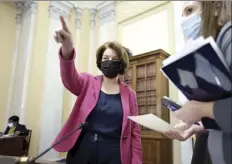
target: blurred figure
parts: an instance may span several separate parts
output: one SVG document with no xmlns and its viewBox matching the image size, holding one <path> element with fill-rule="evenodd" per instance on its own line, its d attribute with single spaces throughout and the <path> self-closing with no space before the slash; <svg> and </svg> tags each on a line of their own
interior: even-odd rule
<svg viewBox="0 0 232 164">
<path fill-rule="evenodd" d="M 221 130 L 210 129 L 208 139 L 208 147 L 213 164 L 232 164 L 231 155 L 232 151 L 231 144 L 232 134 L 231 130 L 232 118 L 232 97 L 224 99 L 213 102 L 204 102 L 190 101 L 185 104 L 181 109 L 173 113 L 177 115 L 175 116 L 190 126 L 183 130 L 177 128 L 175 132 L 172 131 L 163 133 L 168 137 L 173 139 L 184 140 L 196 133 L 204 131 L 204 128 L 209 128 L 207 127 L 197 126 L 193 124 L 199 121 L 204 117 L 207 117 L 215 120 L 217 124 Z M 181 25 L 184 34 L 187 39 L 192 39 L 194 40 L 201 36 L 206 37 L 212 36 L 216 41 L 223 54 L 232 74 L 232 56 L 231 47 L 232 37 L 231 31 L 232 27 L 231 22 L 231 1 L 189 1 L 185 3 L 182 14 L 183 20 Z M 202 133 L 202 137 L 207 139 L 207 132 Z M 204 146 L 204 142 L 203 141 L 201 145 Z M 201 138 L 198 136 L 198 140 Z"/>
<path fill-rule="evenodd" d="M 129 86 L 120 81 L 119 76 L 124 74 L 127 70 L 129 63 L 128 55 L 126 50 L 123 46 L 116 42 L 107 42 L 99 47 L 96 53 L 96 66 L 102 71 L 103 75 L 99 76 L 95 76 L 87 73 L 80 73 L 76 70 L 74 62 L 75 58 L 75 50 L 73 46 L 72 37 L 63 17 L 59 17 L 63 28 L 61 30 L 57 31 L 54 37 L 56 42 L 63 44 L 59 53 L 60 61 L 61 75 L 64 86 L 71 92 L 77 96 L 78 98 L 68 120 L 54 142 L 61 140 L 60 139 L 75 129 L 80 124 L 87 121 L 88 125 L 81 130 L 75 133 L 66 140 L 55 147 L 55 150 L 62 152 L 68 151 L 66 163 L 69 164 L 74 164 L 78 163 L 83 164 L 93 164 L 97 163 L 118 164 L 142 164 L 142 151 L 140 131 L 138 124 L 131 121 L 126 117 L 138 114 L 138 108 L 136 94 Z"/>
<path fill-rule="evenodd" d="M 211 160 L 209 153 L 208 148 L 207 142 L 209 133 L 208 131 L 204 131 L 202 132 L 196 133 L 196 138 L 193 151 L 193 156 L 191 162 L 191 164 L 210 164 L 212 163 Z"/>
<path fill-rule="evenodd" d="M 8 120 L 8 125 L 4 133 L 4 135 L 14 135 L 12 134 L 19 135 L 28 135 L 28 131 L 25 125 L 23 125 L 19 124 L 19 117 L 17 116 L 11 116 Z"/>
</svg>

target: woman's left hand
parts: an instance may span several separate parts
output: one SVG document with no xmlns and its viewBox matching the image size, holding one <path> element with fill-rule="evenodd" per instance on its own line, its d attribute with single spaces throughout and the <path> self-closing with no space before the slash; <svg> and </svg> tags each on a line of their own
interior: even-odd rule
<svg viewBox="0 0 232 164">
<path fill-rule="evenodd" d="M 214 102 L 203 102 L 193 101 L 189 101 L 180 109 L 174 112 L 174 115 L 179 119 L 188 124 L 193 124 L 201 120 L 202 117 L 205 117 L 214 118 L 213 114 L 213 110 Z"/>
</svg>

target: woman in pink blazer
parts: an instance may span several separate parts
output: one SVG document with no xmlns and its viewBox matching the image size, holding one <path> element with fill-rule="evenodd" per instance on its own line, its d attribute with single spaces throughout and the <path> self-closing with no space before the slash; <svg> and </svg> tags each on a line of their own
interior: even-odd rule
<svg viewBox="0 0 232 164">
<path fill-rule="evenodd" d="M 70 32 L 62 16 L 61 19 L 62 29 L 56 32 L 54 37 L 57 43 L 61 43 L 62 45 L 59 53 L 60 61 L 60 68 L 62 80 L 64 85 L 67 89 L 78 97 L 70 116 L 63 128 L 58 135 L 54 143 L 75 129 L 83 122 L 87 121 L 88 123 L 86 127 L 81 130 L 76 132 L 67 139 L 55 147 L 54 149 L 59 152 L 68 152 L 67 159 L 67 164 L 142 164 L 142 156 L 140 130 L 138 125 L 127 118 L 129 116 L 138 114 L 138 109 L 135 92 L 128 86 L 119 80 L 119 75 L 123 75 L 127 69 L 129 64 L 127 52 L 121 45 L 115 42 L 108 42 L 102 45 L 97 51 L 96 55 L 97 67 L 102 71 L 103 75 L 101 76 L 96 76 L 86 73 L 80 73 L 76 70 L 74 62 L 75 56 L 75 50 L 74 50 Z"/>
</svg>

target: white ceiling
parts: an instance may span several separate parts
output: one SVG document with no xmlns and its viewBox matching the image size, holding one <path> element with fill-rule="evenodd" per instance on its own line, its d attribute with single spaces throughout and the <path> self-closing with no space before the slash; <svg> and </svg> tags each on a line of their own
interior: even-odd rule
<svg viewBox="0 0 232 164">
<path fill-rule="evenodd" d="M 100 4 L 104 2 L 105 1 L 68 1 L 71 3 L 76 7 L 85 8 L 94 8 Z"/>
</svg>

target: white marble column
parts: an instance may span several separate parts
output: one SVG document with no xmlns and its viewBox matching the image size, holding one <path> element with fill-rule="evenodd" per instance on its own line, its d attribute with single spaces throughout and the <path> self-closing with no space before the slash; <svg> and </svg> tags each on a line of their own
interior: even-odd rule
<svg viewBox="0 0 232 164">
<path fill-rule="evenodd" d="M 116 22 L 115 15 L 116 5 L 116 1 L 106 1 L 97 6 L 97 8 L 99 12 L 100 27 L 99 38 L 99 46 L 108 41 L 115 41 L 116 39 Z M 101 74 L 101 73 L 100 69 L 98 73 Z"/>
<path fill-rule="evenodd" d="M 75 12 L 76 18 L 75 22 L 76 28 L 76 32 L 75 30 L 76 34 L 76 38 L 75 36 L 76 41 L 75 44 L 76 54 L 75 63 L 77 67 L 78 65 L 78 58 L 79 54 L 78 51 L 79 53 L 80 38 L 80 33 L 82 22 L 82 14 L 83 10 L 81 8 L 77 7 L 76 9 L 75 7 Z"/>
<path fill-rule="evenodd" d="M 89 56 L 88 67 L 88 71 L 89 73 L 93 73 L 92 70 L 93 72 L 92 67 L 93 69 L 93 64 L 95 64 L 95 62 L 94 62 L 96 57 L 95 56 L 95 27 L 96 19 L 95 21 L 96 17 L 96 9 L 92 8 L 91 10 L 90 8 L 90 37 L 89 44 L 90 42 L 89 47 Z"/>
<path fill-rule="evenodd" d="M 17 12 L 16 17 L 16 34 L 14 46 L 14 50 L 12 63 L 11 70 L 10 83 L 8 93 L 7 104 L 6 111 L 5 124 L 7 123 L 8 119 L 9 118 L 11 113 L 10 113 L 12 105 L 13 94 L 14 88 L 15 78 L 17 63 L 19 49 L 20 43 L 19 45 L 21 31 L 22 21 L 22 17 L 24 4 L 21 2 L 17 2 L 16 5 Z"/>
<path fill-rule="evenodd" d="M 180 24 L 181 24 L 182 7 L 183 7 L 184 2 L 180 1 L 173 1 L 174 11 L 174 16 L 175 28 L 174 26 L 175 32 L 175 39 L 176 49 L 176 53 L 180 51 L 183 47 L 185 42 L 184 39 Z M 192 145 L 192 138 L 189 139 L 183 142 L 181 142 L 181 164 L 190 164 L 193 152 Z M 180 92 L 178 90 L 178 99 L 181 104 L 184 104 L 187 100 L 184 95 Z"/>
<path fill-rule="evenodd" d="M 107 41 L 112 41 L 116 39 L 116 22 L 115 17 L 116 1 L 106 1 L 103 3 L 96 7 L 99 11 L 100 28 L 99 41 L 99 45 L 101 45 Z"/>
<path fill-rule="evenodd" d="M 37 2 L 25 2 L 25 10 L 26 8 L 25 15 L 26 17 L 30 23 L 30 27 L 27 32 L 28 45 L 27 45 L 25 50 L 24 52 L 26 55 L 27 56 L 25 64 L 24 79 L 22 97 L 21 106 L 21 110 L 20 117 L 22 121 L 22 123 L 24 123 L 25 111 L 25 107 L 27 102 L 28 88 L 28 84 L 29 76 L 31 72 L 31 59 L 33 47 L 34 42 L 34 38 L 36 21 L 36 15 L 38 6 Z M 27 23 L 26 26 L 28 25 Z"/>
<path fill-rule="evenodd" d="M 60 69 L 58 53 L 59 49 L 61 45 L 57 44 L 53 39 L 54 31 L 61 27 L 59 16 L 63 15 L 67 23 L 70 18 L 70 12 L 72 8 L 69 4 L 61 1 L 50 1 L 49 8 L 49 23 L 48 46 L 46 57 L 45 65 L 45 72 L 42 102 L 41 110 L 40 131 L 39 149 L 39 153 L 45 150 L 49 146 L 51 145 L 59 131 L 61 130 L 62 122 L 62 109 L 64 88 L 61 80 L 60 73 Z M 41 158 L 45 159 L 54 159 L 59 157 L 59 153 L 53 150 L 52 150 L 46 154 Z"/>
<path fill-rule="evenodd" d="M 17 49 L 18 53 L 17 61 L 15 69 L 16 69 L 14 83 L 14 91 L 12 101 L 12 105 L 11 109 L 13 110 L 13 113 L 19 116 L 22 123 L 24 123 L 25 106 L 26 98 L 27 98 L 28 80 L 29 75 L 32 51 L 34 39 L 34 34 L 36 19 L 37 6 L 37 2 L 32 1 L 28 2 L 24 2 L 23 5 L 22 20 L 20 27 L 20 34 L 16 34 L 21 36 L 19 41 L 20 45 Z"/>
<path fill-rule="evenodd" d="M 76 55 L 75 62 L 76 68 L 78 68 L 79 58 L 80 41 L 80 33 L 82 22 L 82 14 L 83 10 L 81 8 L 77 7 L 75 9 L 76 18 L 75 22 L 76 26 L 76 44 L 75 42 Z M 70 113 L 71 112 L 74 105 L 76 101 L 77 97 L 76 95 L 72 94 L 72 104 L 70 109 Z"/>
</svg>

